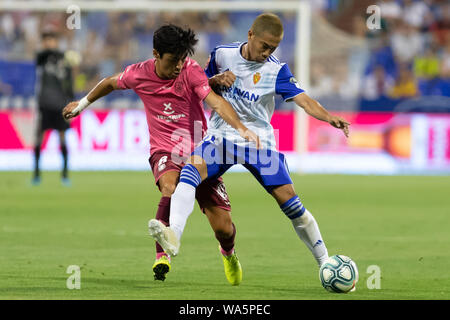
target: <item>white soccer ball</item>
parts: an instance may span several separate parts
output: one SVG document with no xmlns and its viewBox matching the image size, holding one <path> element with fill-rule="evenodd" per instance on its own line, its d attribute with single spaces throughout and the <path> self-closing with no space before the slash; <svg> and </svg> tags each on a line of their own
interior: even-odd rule
<svg viewBox="0 0 450 320">
<path fill-rule="evenodd" d="M 346 293 L 354 289 L 359 277 L 358 270 L 356 265 L 354 261 L 348 257 L 343 255 L 335 255 L 330 257 L 324 262 L 320 268 L 319 273 L 320 280 L 323 287 L 327 290 L 331 292 L 340 293 Z"/>
</svg>

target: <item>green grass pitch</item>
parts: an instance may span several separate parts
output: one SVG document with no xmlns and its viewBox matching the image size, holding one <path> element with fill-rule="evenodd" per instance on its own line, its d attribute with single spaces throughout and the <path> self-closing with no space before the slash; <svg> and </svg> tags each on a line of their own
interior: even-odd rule
<svg viewBox="0 0 450 320">
<path fill-rule="evenodd" d="M 448 268 L 450 264 L 450 177 L 398 176 L 293 175 L 295 187 L 303 202 L 316 218 L 330 254 L 343 254 L 352 257 L 358 266 L 360 277 L 356 292 L 348 294 L 331 294 L 321 287 L 315 261 L 275 202 L 248 173 L 227 173 L 224 177 L 233 206 L 233 219 L 237 227 L 236 249 L 243 268 L 243 281 L 240 286 L 232 287 L 226 282 L 216 240 L 206 218 L 200 212 L 197 206 L 190 218 L 183 236 L 180 254 L 172 260 L 172 269 L 165 282 L 154 282 L 151 269 L 154 259 L 154 244 L 147 232 L 147 221 L 155 216 L 159 195 L 150 172 L 72 172 L 73 187 L 61 187 L 58 172 L 43 172 L 43 183 L 38 187 L 30 187 L 28 172 L 0 172 L 0 299 L 269 299 L 450 299 L 450 278 Z M 68 265 L 81 266 L 81 290 L 69 290 L 66 286 Z M 381 272 L 380 289 L 369 289 L 372 274 L 366 270 L 371 265 L 379 266 Z"/>
</svg>

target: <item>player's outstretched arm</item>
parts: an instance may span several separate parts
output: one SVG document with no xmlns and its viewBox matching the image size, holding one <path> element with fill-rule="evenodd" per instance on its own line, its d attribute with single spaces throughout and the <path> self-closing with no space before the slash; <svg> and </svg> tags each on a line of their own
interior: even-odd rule
<svg viewBox="0 0 450 320">
<path fill-rule="evenodd" d="M 86 108 L 92 103 L 102 97 L 107 95 L 113 91 L 119 89 L 117 83 L 118 78 L 121 73 L 105 78 L 98 83 L 86 96 L 79 101 L 70 102 L 63 110 L 63 117 L 66 119 L 70 119 L 77 116 Z"/>
<path fill-rule="evenodd" d="M 319 102 L 314 99 L 310 97 L 305 93 L 301 93 L 293 98 L 293 101 L 298 105 L 304 109 L 307 114 L 319 120 L 327 122 L 334 127 L 340 129 L 344 132 L 345 136 L 348 137 L 349 133 L 349 127 L 350 123 L 341 117 L 330 114 Z"/>
<path fill-rule="evenodd" d="M 247 140 L 255 143 L 257 149 L 261 149 L 260 139 L 258 135 L 252 131 L 247 128 L 240 120 L 237 114 L 231 105 L 222 97 L 216 94 L 211 90 L 210 93 L 206 96 L 205 101 L 214 111 L 230 125 L 239 132 L 242 137 Z"/>
</svg>

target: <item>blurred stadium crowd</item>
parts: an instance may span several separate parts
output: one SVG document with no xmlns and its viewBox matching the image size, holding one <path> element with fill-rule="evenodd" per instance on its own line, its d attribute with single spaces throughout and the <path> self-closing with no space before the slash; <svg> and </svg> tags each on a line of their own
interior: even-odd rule
<svg viewBox="0 0 450 320">
<path fill-rule="evenodd" d="M 391 109 L 406 99 L 431 96 L 450 97 L 450 3 L 445 0 L 384 0 L 380 1 L 352 0 L 309 0 L 313 10 L 312 24 L 311 81 L 309 91 L 312 96 L 322 99 L 327 108 L 351 110 L 362 109 Z M 66 26 L 67 13 L 63 12 L 0 12 L 0 109 L 13 109 L 30 108 L 34 106 L 35 70 L 34 64 L 35 54 L 40 46 L 40 32 L 50 29 L 59 32 L 61 50 L 72 51 L 69 59 L 74 69 L 74 87 L 77 96 L 82 96 L 102 78 L 123 70 L 125 66 L 152 57 L 152 36 L 155 29 L 166 21 L 189 26 L 195 30 L 200 40 L 195 57 L 201 64 L 205 63 L 211 50 L 219 44 L 245 40 L 250 23 L 260 12 L 213 13 L 159 13 L 137 12 L 124 13 L 110 12 L 81 12 L 81 29 L 69 30 Z M 283 20 L 285 28 L 285 38 L 275 54 L 294 70 L 295 13 L 279 13 Z M 118 92 L 95 104 L 99 107 L 123 108 L 140 106 L 138 98 L 130 92 Z M 376 3 L 381 9 L 381 29 L 368 30 L 366 8 Z M 293 108 L 290 104 L 279 103 L 278 108 Z"/>
<path fill-rule="evenodd" d="M 405 107 L 405 102 L 409 103 L 403 111 L 450 111 L 450 93 L 450 2 L 443 0 L 394 0 L 366 1 L 353 2 L 353 7 L 342 10 L 340 16 L 327 13 L 324 17 L 335 26 L 346 31 L 342 34 L 330 28 L 322 28 L 326 21 L 313 22 L 311 81 L 310 93 L 318 97 L 329 98 L 326 105 L 331 105 L 341 102 L 341 109 L 354 108 L 362 110 L 392 110 L 400 105 Z M 366 12 L 366 8 L 374 3 L 381 9 L 380 29 L 369 30 L 366 23 L 369 16 Z M 433 102 L 429 103 L 432 95 Z"/>
</svg>

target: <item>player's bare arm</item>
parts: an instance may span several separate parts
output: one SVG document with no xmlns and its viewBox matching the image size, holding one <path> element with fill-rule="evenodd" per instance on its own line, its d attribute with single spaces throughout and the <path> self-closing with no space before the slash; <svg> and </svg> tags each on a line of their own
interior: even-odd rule
<svg viewBox="0 0 450 320">
<path fill-rule="evenodd" d="M 77 116 L 90 104 L 102 97 L 107 95 L 113 91 L 119 89 L 117 85 L 117 81 L 120 74 L 121 73 L 105 78 L 98 83 L 87 95 L 79 101 L 70 102 L 63 110 L 63 117 L 68 120 Z"/>
<path fill-rule="evenodd" d="M 225 71 L 225 72 L 218 74 L 214 76 L 209 79 L 209 85 L 213 88 L 215 88 L 219 86 L 224 86 L 228 88 L 232 86 L 236 79 L 236 78 L 235 74 L 231 71 Z"/>
<path fill-rule="evenodd" d="M 340 129 L 344 132 L 345 136 L 348 137 L 349 135 L 349 127 L 350 123 L 341 117 L 330 114 L 319 102 L 309 96 L 305 92 L 294 97 L 293 100 L 296 104 L 303 108 L 307 114 L 319 120 L 327 122 L 334 127 Z"/>
<path fill-rule="evenodd" d="M 258 135 L 252 131 L 247 128 L 240 120 L 237 114 L 231 105 L 223 98 L 212 91 L 206 96 L 205 101 L 215 112 L 230 125 L 239 132 L 240 136 L 247 140 L 255 143 L 257 149 L 260 149 L 260 139 Z"/>
</svg>

